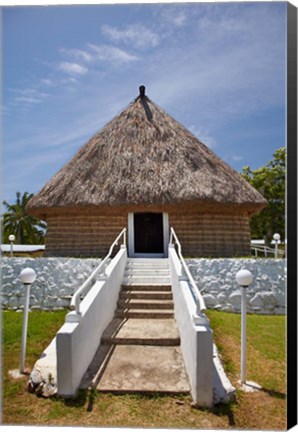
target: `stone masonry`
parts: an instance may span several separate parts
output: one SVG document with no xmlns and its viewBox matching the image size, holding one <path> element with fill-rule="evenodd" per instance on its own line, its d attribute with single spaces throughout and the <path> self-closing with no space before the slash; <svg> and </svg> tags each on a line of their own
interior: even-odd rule
<svg viewBox="0 0 298 432">
<path fill-rule="evenodd" d="M 244 268 L 250 271 L 253 276 L 253 282 L 247 289 L 247 311 L 251 313 L 268 314 L 285 314 L 286 269 L 286 261 L 283 259 L 227 259 L 190 259 L 186 260 L 191 273 L 199 288 L 204 298 L 207 308 L 231 312 L 241 312 L 241 289 L 237 283 L 235 278 L 236 274 L 240 269 Z"/>
<path fill-rule="evenodd" d="M 32 285 L 30 291 L 30 309 L 35 310 L 57 310 L 69 307 L 71 297 L 92 272 L 100 263 L 100 259 L 82 259 L 60 258 L 39 258 L 35 259 L 29 258 L 2 258 L 2 275 L 1 292 L 2 308 L 16 310 L 23 308 L 24 298 L 24 288 L 19 276 L 22 269 L 26 267 L 30 267 L 34 269 L 37 275 L 37 279 Z"/>
<path fill-rule="evenodd" d="M 286 275 L 285 268 L 287 262 L 283 259 L 238 259 L 234 258 L 228 259 L 205 259 L 187 259 L 186 261 L 193 276 L 205 300 L 207 308 L 239 313 L 241 309 L 241 291 L 235 280 L 235 276 L 238 270 L 245 268 L 251 271 L 253 275 L 253 283 L 247 290 L 247 304 L 248 312 L 266 314 L 285 314 Z M 24 289 L 19 277 L 20 271 L 26 267 L 33 267 L 37 274 L 37 278 L 30 290 L 30 309 L 55 310 L 69 307 L 70 299 L 72 295 L 86 279 L 100 262 L 100 259 L 59 258 L 2 258 L 2 278 L 1 291 L 2 309 L 18 310 L 23 308 Z"/>
</svg>

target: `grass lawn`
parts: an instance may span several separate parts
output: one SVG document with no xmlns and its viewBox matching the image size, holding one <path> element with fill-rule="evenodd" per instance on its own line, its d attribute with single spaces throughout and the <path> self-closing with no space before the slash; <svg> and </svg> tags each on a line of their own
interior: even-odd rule
<svg viewBox="0 0 298 432">
<path fill-rule="evenodd" d="M 236 395 L 236 400 L 228 405 L 217 406 L 212 409 L 196 409 L 191 406 L 191 398 L 187 396 L 170 397 L 156 394 L 152 396 L 130 395 L 120 396 L 81 391 L 76 399 L 67 400 L 57 397 L 45 399 L 29 393 L 26 388 L 27 378 L 15 380 L 9 376 L 8 371 L 19 367 L 20 346 L 22 322 L 22 313 L 7 311 L 2 313 L 2 373 L 3 377 L 2 412 L 2 424 L 11 425 L 101 426 L 154 428 L 219 429 L 286 429 L 286 421 L 285 316 L 271 316 L 247 315 L 247 378 L 262 385 L 262 390 L 254 393 L 244 393 L 238 389 Z M 240 315 L 209 310 L 208 314 L 214 334 L 214 339 L 221 353 L 227 375 L 235 387 L 240 387 L 237 383 L 240 375 Z M 42 351 L 48 345 L 63 322 L 66 311 L 52 312 L 33 311 L 29 315 L 26 366 L 31 369 Z"/>
</svg>

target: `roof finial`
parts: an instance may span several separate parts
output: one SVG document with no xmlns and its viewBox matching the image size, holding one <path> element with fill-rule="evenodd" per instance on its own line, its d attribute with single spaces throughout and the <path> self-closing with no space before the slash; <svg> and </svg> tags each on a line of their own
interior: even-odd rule
<svg viewBox="0 0 298 432">
<path fill-rule="evenodd" d="M 145 95 L 145 86 L 143 85 L 142 84 L 139 88 L 140 93 L 140 97 L 143 98 Z"/>
</svg>

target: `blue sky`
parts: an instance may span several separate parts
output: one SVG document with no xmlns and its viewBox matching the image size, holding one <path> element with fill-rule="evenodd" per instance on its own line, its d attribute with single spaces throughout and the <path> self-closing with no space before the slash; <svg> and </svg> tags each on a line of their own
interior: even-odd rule
<svg viewBox="0 0 298 432">
<path fill-rule="evenodd" d="M 2 110 L 2 200 L 14 201 L 16 191 L 36 193 L 75 153 L 89 138 L 129 104 L 138 94 L 139 85 L 144 84 L 149 98 L 195 134 L 220 157 L 239 172 L 247 164 L 256 169 L 268 162 L 276 149 L 285 145 L 286 39 L 286 2 L 242 3 L 120 4 L 116 5 L 8 7 L 2 7 L 2 53 L 3 59 Z"/>
</svg>

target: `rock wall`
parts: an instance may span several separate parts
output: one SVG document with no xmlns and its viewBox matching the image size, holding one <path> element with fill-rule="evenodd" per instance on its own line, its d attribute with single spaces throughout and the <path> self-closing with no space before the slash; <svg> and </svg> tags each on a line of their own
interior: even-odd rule
<svg viewBox="0 0 298 432">
<path fill-rule="evenodd" d="M 282 259 L 200 259 L 187 259 L 186 261 L 193 276 L 196 281 L 208 308 L 232 312 L 241 312 L 241 290 L 234 277 L 239 269 L 245 268 L 251 271 L 254 279 L 252 285 L 247 290 L 247 306 L 248 312 L 266 314 L 285 314 L 285 306 L 286 275 L 285 270 L 286 261 Z M 1 291 L 2 309 L 22 309 L 24 300 L 24 289 L 19 277 L 21 270 L 26 267 L 33 267 L 37 274 L 37 280 L 31 285 L 30 296 L 30 309 L 56 310 L 69 307 L 70 300 L 72 295 L 86 279 L 100 262 L 100 259 L 59 258 L 2 258 L 2 278 Z"/>
<path fill-rule="evenodd" d="M 29 258 L 2 258 L 2 277 L 1 292 L 2 308 L 17 310 L 23 308 L 24 298 L 24 287 L 19 277 L 20 271 L 26 267 L 31 267 L 36 271 L 37 277 L 35 282 L 31 285 L 30 292 L 30 309 L 55 310 L 69 307 L 70 301 L 72 295 L 100 263 L 100 259 L 48 258 L 39 258 L 35 259 Z"/>
<path fill-rule="evenodd" d="M 190 259 L 186 260 L 191 273 L 197 283 L 200 290 L 204 298 L 207 308 L 231 312 L 241 312 L 241 289 L 237 283 L 235 278 L 236 274 L 240 269 L 244 268 L 250 271 L 253 276 L 253 282 L 247 289 L 247 311 L 252 313 L 269 314 L 285 314 L 286 269 L 285 271 L 286 262 L 284 259 L 230 259 Z"/>
</svg>

